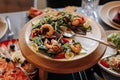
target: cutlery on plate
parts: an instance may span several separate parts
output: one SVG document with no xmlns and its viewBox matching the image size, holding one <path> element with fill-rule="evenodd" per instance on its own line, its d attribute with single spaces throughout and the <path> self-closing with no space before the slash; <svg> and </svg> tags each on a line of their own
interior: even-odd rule
<svg viewBox="0 0 120 80">
<path fill-rule="evenodd" d="M 93 40 L 105 45 L 110 47 L 114 49 L 117 47 L 115 45 L 104 41 L 99 39 L 96 39 L 96 38 L 83 35 L 74 33 L 73 31 L 69 31 L 67 32 L 63 32 L 63 36 L 70 37 L 75 37 L 73 36 L 86 38 L 92 40 Z"/>
<path fill-rule="evenodd" d="M 11 24 L 9 17 L 10 16 L 6 16 L 5 18 L 7 22 L 8 26 L 8 32 L 7 37 L 8 39 L 13 37 L 14 36 L 14 32 L 12 31 Z"/>
<path fill-rule="evenodd" d="M 115 45 L 111 43 L 106 42 L 102 40 L 94 38 L 94 37 L 85 36 L 85 35 L 76 34 L 72 31 L 73 32 L 63 32 L 63 36 L 70 37 L 75 37 L 73 36 L 86 38 L 88 39 L 96 41 L 107 46 L 108 46 L 113 49 L 116 49 L 116 53 L 111 55 L 105 56 L 108 57 L 113 56 L 119 54 L 120 54 L 120 49 L 117 49 Z"/>
</svg>

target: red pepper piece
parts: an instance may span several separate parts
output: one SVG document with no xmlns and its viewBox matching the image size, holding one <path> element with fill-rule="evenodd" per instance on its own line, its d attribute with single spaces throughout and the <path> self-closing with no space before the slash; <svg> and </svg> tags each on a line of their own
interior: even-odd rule
<svg viewBox="0 0 120 80">
<path fill-rule="evenodd" d="M 108 68 L 109 66 L 110 65 L 106 62 L 108 61 L 105 61 L 103 58 L 100 62 L 103 66 Z"/>
<path fill-rule="evenodd" d="M 58 54 L 54 57 L 57 59 L 61 59 L 65 58 L 65 52 L 62 52 Z"/>
<path fill-rule="evenodd" d="M 67 38 L 62 38 L 63 43 L 65 43 L 69 42 L 69 39 Z"/>
<path fill-rule="evenodd" d="M 80 25 L 81 24 L 85 23 L 84 22 L 84 17 L 83 17 L 79 18 Z"/>
</svg>

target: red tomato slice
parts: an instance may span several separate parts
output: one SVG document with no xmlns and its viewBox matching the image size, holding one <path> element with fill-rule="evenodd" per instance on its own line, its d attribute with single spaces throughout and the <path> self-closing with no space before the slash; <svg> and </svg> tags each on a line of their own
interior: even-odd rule
<svg viewBox="0 0 120 80">
<path fill-rule="evenodd" d="M 109 66 L 109 65 L 103 58 L 100 62 L 103 66 L 108 68 Z"/>
<path fill-rule="evenodd" d="M 69 42 L 69 39 L 67 38 L 62 38 L 63 43 L 65 43 Z"/>
<path fill-rule="evenodd" d="M 65 52 L 62 52 L 58 54 L 54 57 L 57 59 L 61 59 L 65 58 Z"/>
<path fill-rule="evenodd" d="M 83 17 L 79 18 L 80 25 L 81 24 L 85 23 L 84 22 L 84 17 Z"/>
<path fill-rule="evenodd" d="M 31 34 L 31 38 L 34 38 L 35 36 L 35 31 L 33 30 Z"/>
</svg>

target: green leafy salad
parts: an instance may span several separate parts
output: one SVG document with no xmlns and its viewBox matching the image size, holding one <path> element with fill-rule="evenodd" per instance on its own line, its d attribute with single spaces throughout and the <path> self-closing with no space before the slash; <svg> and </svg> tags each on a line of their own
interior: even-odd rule
<svg viewBox="0 0 120 80">
<path fill-rule="evenodd" d="M 116 47 L 118 49 L 120 49 L 120 35 L 117 33 L 111 33 L 108 37 L 108 41 L 112 42 Z"/>
<path fill-rule="evenodd" d="M 78 14 L 74 14 L 67 12 L 61 12 L 57 11 L 51 14 L 49 12 L 49 14 L 42 17 L 38 20 L 32 22 L 31 25 L 32 23 L 32 28 L 31 33 L 29 37 L 30 40 L 32 44 L 32 46 L 35 50 L 39 52 L 43 51 L 43 55 L 44 54 L 53 58 L 59 59 L 68 58 L 66 59 L 71 58 L 72 58 L 77 55 L 79 55 L 81 54 L 82 44 L 81 46 L 80 42 L 76 42 L 73 37 L 71 38 L 64 36 L 63 33 L 64 32 L 71 30 L 76 33 L 77 33 L 81 34 L 86 35 L 87 32 L 92 30 L 91 26 L 90 26 L 88 21 L 82 16 L 76 15 Z"/>
</svg>

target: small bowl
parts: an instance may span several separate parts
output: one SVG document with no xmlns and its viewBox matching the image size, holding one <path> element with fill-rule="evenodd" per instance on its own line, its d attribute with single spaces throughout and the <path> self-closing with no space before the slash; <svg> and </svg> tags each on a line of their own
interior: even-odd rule
<svg viewBox="0 0 120 80">
<path fill-rule="evenodd" d="M 107 16 L 110 22 L 114 25 L 120 27 L 120 24 L 117 23 L 113 21 L 113 19 L 116 14 L 118 10 L 119 7 L 120 9 L 120 6 L 116 6 L 111 8 L 108 10 Z"/>
<path fill-rule="evenodd" d="M 109 69 L 109 68 L 103 66 L 103 65 L 99 62 L 103 59 L 107 57 L 103 57 L 98 63 L 100 67 L 108 73 L 114 76 L 119 77 L 120 77 L 120 73 L 118 73 Z"/>
</svg>

